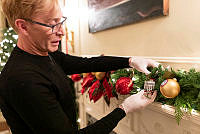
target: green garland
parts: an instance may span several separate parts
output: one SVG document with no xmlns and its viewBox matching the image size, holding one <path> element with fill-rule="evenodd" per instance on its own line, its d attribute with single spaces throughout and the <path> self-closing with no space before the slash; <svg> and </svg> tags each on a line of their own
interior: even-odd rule
<svg viewBox="0 0 200 134">
<path fill-rule="evenodd" d="M 151 79 L 154 79 L 155 83 L 155 88 L 158 92 L 157 96 L 155 101 L 160 102 L 163 104 L 171 105 L 175 107 L 175 115 L 178 125 L 183 116 L 186 112 L 183 111 L 183 109 L 187 109 L 187 113 L 191 113 L 192 109 L 199 111 L 200 111 L 200 72 L 198 72 L 194 69 L 190 69 L 189 71 L 185 71 L 181 70 L 175 71 L 172 69 L 164 69 L 161 65 L 157 68 L 148 68 L 150 72 L 151 71 L 150 75 L 146 76 L 145 74 L 140 72 L 135 69 L 120 69 L 111 74 L 111 81 L 113 85 L 113 87 L 115 87 L 116 81 L 121 77 L 129 77 L 133 79 L 134 81 L 133 89 L 130 94 L 134 94 L 144 88 L 144 81 Z M 179 83 L 181 90 L 178 96 L 172 99 L 165 98 L 161 93 L 160 90 L 160 86 L 162 82 L 166 79 L 170 79 L 171 78 L 176 78 L 178 83 Z"/>
</svg>

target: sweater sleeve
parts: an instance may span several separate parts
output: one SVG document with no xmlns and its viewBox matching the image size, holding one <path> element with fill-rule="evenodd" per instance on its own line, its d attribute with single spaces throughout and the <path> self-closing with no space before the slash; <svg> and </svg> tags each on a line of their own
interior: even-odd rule
<svg viewBox="0 0 200 134">
<path fill-rule="evenodd" d="M 9 81 L 12 86 L 9 87 L 9 93 L 11 97 L 9 99 L 14 109 L 33 132 L 39 134 L 74 134 L 77 132 L 76 131 L 72 125 L 71 121 L 63 110 L 61 105 L 60 104 L 57 99 L 57 97 L 51 84 L 46 81 L 43 77 L 39 77 L 36 73 L 25 73 L 25 75 L 21 73 L 21 77 L 18 76 L 17 79 L 13 76 L 10 81 Z"/>
<path fill-rule="evenodd" d="M 16 79 L 12 77 L 9 82 L 13 84 L 8 90 L 11 97 L 9 99 L 14 109 L 33 132 L 39 134 L 78 134 L 76 133 L 83 134 L 107 134 L 113 130 L 117 125 L 120 120 L 127 114 L 121 109 L 117 108 L 111 112 L 111 113 L 99 120 L 95 123 L 80 130 L 76 130 L 72 125 L 71 121 L 63 110 L 62 107 L 58 101 L 55 93 L 52 88 L 52 85 L 46 81 L 43 77 L 39 77 L 36 73 L 26 73 Z"/>
<path fill-rule="evenodd" d="M 129 58 L 125 57 L 121 57 L 105 56 L 94 57 L 90 58 L 86 58 L 74 56 L 68 55 L 61 52 L 56 52 L 51 54 L 56 61 L 62 68 L 65 72 L 67 74 L 85 73 L 90 72 L 103 72 L 115 70 L 123 68 L 127 68 L 130 67 L 129 64 Z"/>
<path fill-rule="evenodd" d="M 117 108 L 115 109 L 111 112 L 111 113 L 104 117 L 100 120 L 99 120 L 93 124 L 90 125 L 84 128 L 79 130 L 79 133 L 82 134 L 109 134 L 117 125 L 120 120 L 124 118 L 126 114 L 122 109 L 118 108 Z"/>
</svg>

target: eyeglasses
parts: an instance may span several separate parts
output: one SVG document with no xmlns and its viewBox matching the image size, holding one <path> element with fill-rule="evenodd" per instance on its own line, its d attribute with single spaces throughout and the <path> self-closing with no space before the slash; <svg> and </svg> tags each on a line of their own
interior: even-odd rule
<svg viewBox="0 0 200 134">
<path fill-rule="evenodd" d="M 50 25 L 46 24 L 31 20 L 31 19 L 24 18 L 24 20 L 28 21 L 34 24 L 37 24 L 42 26 L 49 27 L 52 29 L 52 33 L 55 33 L 59 31 L 65 21 L 66 21 L 67 17 L 62 16 L 64 17 L 61 18 L 61 22 L 58 23 L 54 25 Z"/>
</svg>

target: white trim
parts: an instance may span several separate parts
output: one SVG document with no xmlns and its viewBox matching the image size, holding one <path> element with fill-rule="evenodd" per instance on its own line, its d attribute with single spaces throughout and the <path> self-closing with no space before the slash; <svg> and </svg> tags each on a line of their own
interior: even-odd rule
<svg viewBox="0 0 200 134">
<path fill-rule="evenodd" d="M 146 58 L 150 58 L 155 60 L 159 62 L 170 63 L 190 63 L 188 64 L 193 63 L 198 63 L 199 65 L 200 61 L 200 57 L 143 57 Z"/>
</svg>

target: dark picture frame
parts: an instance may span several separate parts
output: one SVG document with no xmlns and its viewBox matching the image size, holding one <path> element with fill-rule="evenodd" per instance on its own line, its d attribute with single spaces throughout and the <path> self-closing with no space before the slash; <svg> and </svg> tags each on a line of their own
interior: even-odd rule
<svg viewBox="0 0 200 134">
<path fill-rule="evenodd" d="M 124 25 L 135 23 L 149 18 L 153 18 L 159 16 L 164 16 L 168 15 L 169 11 L 169 0 L 88 0 L 89 18 L 88 22 L 89 26 L 89 32 L 92 33 L 105 30 Z"/>
</svg>

